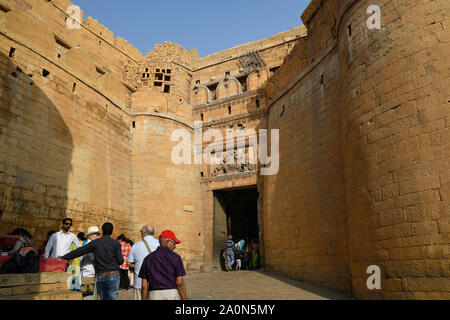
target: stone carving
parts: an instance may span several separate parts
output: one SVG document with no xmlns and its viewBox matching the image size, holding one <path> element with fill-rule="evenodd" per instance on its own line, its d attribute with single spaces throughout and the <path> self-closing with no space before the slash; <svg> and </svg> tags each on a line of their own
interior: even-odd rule
<svg viewBox="0 0 450 320">
<path fill-rule="evenodd" d="M 221 163 L 216 167 L 210 177 L 216 177 L 228 175 L 232 175 L 239 174 L 247 172 L 252 172 L 256 170 L 256 166 L 245 159 L 245 157 L 243 154 L 241 155 L 234 151 L 227 153 L 227 159 L 233 158 L 232 161 L 227 161 L 231 163 L 228 165 L 226 159 L 222 159 Z"/>
</svg>

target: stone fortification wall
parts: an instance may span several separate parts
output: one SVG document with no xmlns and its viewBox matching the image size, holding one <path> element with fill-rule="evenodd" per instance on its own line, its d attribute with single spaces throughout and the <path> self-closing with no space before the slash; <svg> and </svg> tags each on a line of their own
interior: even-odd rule
<svg viewBox="0 0 450 320">
<path fill-rule="evenodd" d="M 59 230 L 61 219 L 68 216 L 74 219 L 73 232 L 86 231 L 89 225 L 100 225 L 108 220 L 116 224 L 116 232 L 127 232 L 134 227 L 130 218 L 132 200 L 131 196 L 130 127 L 129 113 L 131 92 L 135 89 L 124 81 L 123 76 L 126 65 L 135 63 L 140 57 L 139 52 L 91 19 L 86 19 L 78 30 L 67 29 L 65 8 L 71 4 L 66 1 L 0 1 L 1 94 L 0 115 L 1 126 L 0 145 L 1 178 L 0 182 L 1 206 L 6 212 L 0 224 L 0 231 L 7 232 L 19 226 L 27 228 L 35 237 L 37 244 L 42 241 L 49 230 Z"/>
<path fill-rule="evenodd" d="M 281 129 L 280 174 L 264 179 L 264 214 L 266 258 L 268 268 L 293 277 L 353 293 L 358 298 L 448 298 L 449 291 L 449 191 L 448 176 L 449 172 L 448 83 L 448 2 L 442 1 L 313 1 L 302 17 L 308 28 L 308 40 L 295 49 L 287 61 L 270 80 L 266 90 L 268 96 L 273 102 L 269 106 L 269 128 Z M 368 30 L 366 8 L 375 4 L 381 8 L 382 26 L 380 30 Z M 377 265 L 381 270 L 381 290 L 367 290 L 367 267 Z M 293 234 L 296 240 L 288 241 Z"/>
</svg>

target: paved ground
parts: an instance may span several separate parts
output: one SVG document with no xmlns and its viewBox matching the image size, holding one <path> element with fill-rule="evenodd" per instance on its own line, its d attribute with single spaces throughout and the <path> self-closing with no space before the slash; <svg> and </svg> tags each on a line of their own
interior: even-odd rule
<svg viewBox="0 0 450 320">
<path fill-rule="evenodd" d="M 308 300 L 351 299 L 347 295 L 301 282 L 280 277 L 268 274 L 263 271 L 237 271 L 231 272 L 197 273 L 188 275 L 185 278 L 187 289 L 188 299 L 193 300 Z M 133 300 L 133 295 L 132 290 L 122 290 L 119 295 L 119 300 Z"/>
</svg>

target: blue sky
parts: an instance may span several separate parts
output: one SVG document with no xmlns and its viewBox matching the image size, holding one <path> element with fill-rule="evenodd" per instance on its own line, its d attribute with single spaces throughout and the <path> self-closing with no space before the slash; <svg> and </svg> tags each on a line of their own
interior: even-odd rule
<svg viewBox="0 0 450 320">
<path fill-rule="evenodd" d="M 73 3 L 81 7 L 84 12 L 84 18 L 91 16 L 113 32 L 115 36 L 120 36 L 137 48 L 145 55 L 146 51 L 153 50 L 154 44 L 161 44 L 165 41 L 171 41 L 179 44 L 188 49 L 197 48 L 201 57 L 238 45 L 253 41 L 260 40 L 280 32 L 293 28 L 302 24 L 300 16 L 311 0 L 230 0 L 226 1 L 208 0 L 171 0 L 72 0 Z"/>
</svg>

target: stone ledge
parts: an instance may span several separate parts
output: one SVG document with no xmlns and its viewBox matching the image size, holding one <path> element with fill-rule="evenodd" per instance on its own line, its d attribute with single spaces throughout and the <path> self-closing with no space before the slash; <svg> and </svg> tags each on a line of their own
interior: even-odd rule
<svg viewBox="0 0 450 320">
<path fill-rule="evenodd" d="M 42 272 L 44 273 L 26 274 L 8 274 L 0 275 L 0 288 L 17 286 L 30 285 L 52 284 L 57 283 L 65 283 L 70 275 L 70 274 L 63 272 Z"/>
<path fill-rule="evenodd" d="M 254 171 L 241 173 L 235 174 L 226 175 L 222 176 L 211 177 L 205 178 L 202 179 L 202 183 L 207 183 L 221 181 L 237 179 L 242 178 L 250 177 L 256 175 L 257 175 L 258 171 Z"/>
<path fill-rule="evenodd" d="M 0 297 L 22 295 L 39 293 L 50 292 L 64 292 L 69 291 L 69 289 L 66 282 L 62 283 L 47 284 L 29 285 L 0 288 Z"/>
<path fill-rule="evenodd" d="M 71 273 L 61 272 L 42 272 L 44 273 L 26 274 L 10 274 L 0 275 L 0 300 L 82 300 L 82 293 L 70 291 L 67 283 L 71 276 Z"/>
<path fill-rule="evenodd" d="M 203 123 L 203 127 L 212 127 L 210 126 L 226 123 L 232 121 L 240 120 L 242 119 L 249 118 L 261 115 L 265 115 L 267 113 L 267 109 L 265 108 L 258 111 L 253 111 L 246 113 L 224 118 L 213 120 Z"/>
<path fill-rule="evenodd" d="M 197 110 L 207 109 L 220 104 L 230 102 L 234 100 L 237 100 L 260 95 L 265 95 L 265 90 L 262 88 L 254 90 L 251 91 L 247 91 L 243 93 L 228 97 L 212 101 L 212 102 L 202 104 L 191 107 L 193 111 L 199 111 Z"/>
<path fill-rule="evenodd" d="M 14 296 L 4 297 L 0 297 L 0 300 L 82 300 L 82 292 L 66 291 L 63 292 L 57 291 L 53 292 L 51 292 L 37 293 L 20 295 Z"/>
</svg>

